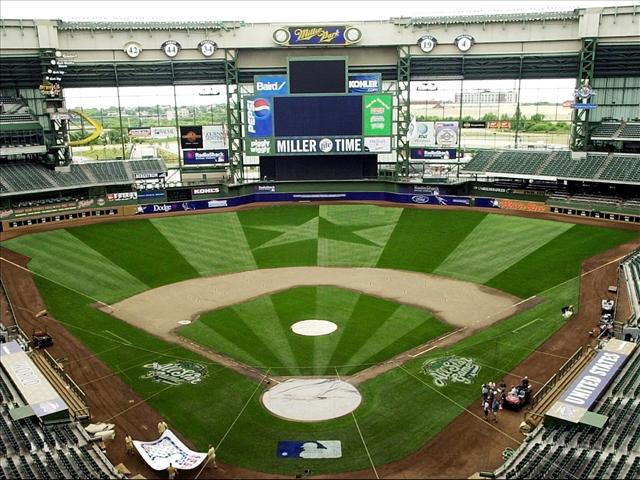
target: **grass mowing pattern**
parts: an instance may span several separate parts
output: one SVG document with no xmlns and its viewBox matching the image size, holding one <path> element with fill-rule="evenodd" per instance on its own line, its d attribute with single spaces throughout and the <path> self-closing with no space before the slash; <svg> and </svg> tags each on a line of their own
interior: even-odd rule
<svg viewBox="0 0 640 480">
<path fill-rule="evenodd" d="M 243 230 L 236 213 L 221 213 L 193 216 L 186 216 L 167 218 L 156 218 L 149 220 L 201 276 L 209 276 L 244 270 L 253 270 L 257 267 Z"/>
<path fill-rule="evenodd" d="M 570 229 L 546 244 L 508 269 L 497 275 L 486 284 L 491 287 L 506 291 L 522 298 L 538 294 L 552 287 L 570 279 L 580 274 L 580 262 L 591 256 L 637 237 L 637 232 L 608 229 L 584 225 L 575 225 Z"/>
<path fill-rule="evenodd" d="M 32 258 L 29 264 L 30 270 L 44 276 L 52 278 L 64 285 L 82 292 L 98 300 L 109 303 L 137 294 L 148 289 L 149 287 L 65 230 L 55 230 L 53 231 L 17 237 L 2 244 L 7 247 Z"/>
<path fill-rule="evenodd" d="M 221 440 L 249 398 L 248 407 L 226 437 L 218 452 L 220 460 L 249 468 L 292 475 L 310 467 L 317 474 L 370 468 L 369 462 L 351 416 L 325 422 L 308 424 L 282 421 L 263 411 L 258 394 L 251 398 L 256 384 L 173 344 L 162 341 L 89 307 L 90 300 L 48 281 L 35 278 L 49 310 L 126 382 L 145 398 L 160 391 L 160 386 L 142 378 L 143 364 L 152 361 L 168 362 L 174 358 L 186 358 L 208 364 L 210 375 L 201 385 L 172 388 L 148 400 L 151 405 L 201 450 Z M 487 284 L 519 296 L 541 295 L 545 302 L 521 314 L 507 319 L 444 351 L 428 352 L 426 359 L 455 354 L 471 358 L 482 367 L 479 376 L 470 384 L 449 384 L 438 391 L 420 371 L 423 357 L 406 365 L 409 372 L 422 377 L 426 385 L 398 368 L 359 386 L 364 401 L 355 413 L 376 466 L 405 456 L 433 437 L 462 410 L 437 392 L 467 407 L 478 399 L 479 386 L 485 381 L 495 380 L 514 367 L 564 323 L 558 314 L 561 305 L 577 304 L 579 263 L 586 257 L 637 237 L 635 233 L 597 227 L 574 226 L 495 276 Z M 139 277 L 145 269 L 162 285 L 198 274 L 146 220 L 73 228 L 74 236 L 88 228 L 84 241 L 105 256 L 91 256 L 97 276 L 89 288 L 104 292 L 101 299 L 114 294 L 109 277 L 98 274 L 114 263 Z M 403 210 L 378 262 L 378 266 L 429 272 L 435 270 L 487 215 L 476 212 L 409 210 Z M 237 214 L 259 267 L 315 264 L 318 260 L 317 238 L 260 249 L 256 247 L 287 232 L 285 226 L 300 226 L 319 216 L 318 206 L 272 207 Z M 344 458 L 318 461 L 277 459 L 275 452 L 278 440 L 334 439 L 343 441 Z M 33 252 L 33 265 L 52 265 L 47 274 L 59 282 L 67 276 L 64 265 L 45 262 L 48 245 L 46 235 L 35 235 L 6 242 L 7 247 Z M 320 290 L 316 294 L 318 319 L 339 311 L 356 312 L 359 301 L 352 298 L 332 304 L 324 299 L 336 296 Z M 327 368 L 317 358 L 332 358 L 335 350 L 312 343 L 315 369 Z M 368 343 L 351 350 L 348 361 L 369 356 Z M 324 218 L 337 225 L 342 207 L 330 205 Z M 391 342 L 390 331 L 384 321 L 375 332 Z M 156 273 L 166 263 L 168 268 L 178 267 L 179 275 Z M 304 354 L 292 349 L 294 361 L 301 362 Z M 239 348 L 237 344 L 219 335 L 229 348 Z M 338 252 L 328 252 L 329 258 L 342 258 Z M 396 309 L 387 321 L 392 322 L 401 309 Z M 281 312 L 280 302 L 274 302 L 274 311 Z M 259 347 L 245 342 L 254 354 Z M 337 342 L 347 345 L 341 334 Z M 364 230 L 350 230 L 358 236 Z M 376 238 L 365 237 L 376 245 Z M 533 321 L 516 333 L 511 332 Z M 273 257 L 263 253 L 271 249 Z"/>
<path fill-rule="evenodd" d="M 198 321 L 179 330 L 179 334 L 208 347 L 264 370 L 270 369 L 273 375 L 335 375 L 337 368 L 340 375 L 349 375 L 430 340 L 451 330 L 449 326 L 441 323 L 424 310 L 333 287 L 300 287 L 269 295 L 245 303 L 203 314 Z M 301 336 L 290 331 L 291 324 L 307 319 L 320 319 L 332 321 L 338 325 L 338 330 L 333 334 L 315 337 Z M 345 305 L 353 305 L 352 309 L 340 308 Z"/>
<path fill-rule="evenodd" d="M 575 279 L 553 290 L 546 302 L 489 328 L 448 349 L 434 351 L 407 364 L 403 367 L 428 384 L 426 385 L 399 368 L 359 385 L 364 401 L 355 413 L 374 463 L 378 466 L 404 457 L 422 446 L 463 411 L 457 404 L 480 413 L 479 407 L 474 408 L 482 383 L 491 380 L 495 381 L 511 370 L 561 326 L 565 322 L 558 313 L 561 306 L 577 301 L 579 280 Z M 268 415 L 256 397 L 225 441 L 220 455 L 253 469 L 288 474 L 299 473 L 308 467 L 316 474 L 369 469 L 370 464 L 350 415 L 332 421 L 306 424 L 284 421 Z M 446 356 L 451 354 L 472 358 L 481 368 L 478 376 L 471 384 L 451 383 L 442 388 L 435 387 L 429 376 L 420 372 L 424 360 Z M 276 458 L 275 451 L 278 440 L 334 439 L 343 441 L 343 458 L 335 460 L 284 460 Z M 542 319 L 515 333 L 511 332 L 537 318 Z"/>
<path fill-rule="evenodd" d="M 377 266 L 383 268 L 390 268 L 428 272 L 435 270 L 440 264 L 473 229 L 485 218 L 486 214 L 475 212 L 452 212 L 431 210 L 405 209 L 402 214 L 394 231 L 382 254 Z"/>
<path fill-rule="evenodd" d="M 435 270 L 435 274 L 446 275 L 478 283 L 484 283 L 572 227 L 573 224 L 503 215 L 488 215 L 477 226 Z"/>
<path fill-rule="evenodd" d="M 148 285 L 152 288 L 199 276 L 197 272 L 153 225 L 149 220 L 111 223 L 91 225 L 80 228 L 73 228 L 67 231 L 98 252 Z"/>
</svg>

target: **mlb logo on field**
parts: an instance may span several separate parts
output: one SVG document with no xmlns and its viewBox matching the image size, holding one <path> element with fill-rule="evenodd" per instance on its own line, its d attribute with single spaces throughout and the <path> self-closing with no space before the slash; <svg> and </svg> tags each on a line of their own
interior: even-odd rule
<svg viewBox="0 0 640 480">
<path fill-rule="evenodd" d="M 278 443 L 277 454 L 278 458 L 293 458 L 318 459 L 341 458 L 342 454 L 341 449 L 341 441 L 332 440 L 334 441 L 282 441 Z"/>
</svg>

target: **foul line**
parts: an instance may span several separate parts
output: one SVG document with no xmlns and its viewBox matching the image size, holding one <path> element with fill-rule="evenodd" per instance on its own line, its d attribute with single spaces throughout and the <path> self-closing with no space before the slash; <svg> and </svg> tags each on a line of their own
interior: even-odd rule
<svg viewBox="0 0 640 480">
<path fill-rule="evenodd" d="M 122 340 L 125 345 L 130 346 L 132 345 L 132 343 L 120 336 L 114 333 L 109 330 L 104 330 L 102 331 L 108 333 L 111 335 L 121 340 Z"/>
<path fill-rule="evenodd" d="M 263 384 L 264 381 L 268 376 L 270 370 L 267 371 L 262 378 L 258 383 L 256 387 L 247 401 L 244 405 L 240 412 L 227 430 L 222 438 L 218 443 L 215 450 L 218 450 L 220 446 L 226 438 L 229 433 L 240 417 L 246 409 L 251 401 L 255 394 Z"/>
<path fill-rule="evenodd" d="M 490 423 L 484 422 L 482 418 L 467 408 L 463 406 L 454 400 L 438 390 L 434 388 L 426 382 L 409 371 L 400 364 L 399 368 L 406 372 L 409 375 L 413 377 L 420 382 L 452 403 L 487 425 L 494 429 L 501 434 L 505 436 L 516 443 L 521 446 L 522 442 L 512 437 L 508 434 Z"/>
<path fill-rule="evenodd" d="M 50 282 L 72 291 L 78 294 L 95 301 L 96 302 L 113 309 L 111 305 L 105 303 L 85 293 L 63 284 L 64 283 L 59 282 L 39 273 L 32 271 L 1 256 L 0 255 L 0 260 L 4 261 L 30 274 L 38 276 Z"/>
<path fill-rule="evenodd" d="M 365 450 L 372 467 L 373 471 L 377 480 L 380 478 L 377 471 L 364 438 L 356 418 L 354 413 L 352 410 L 351 414 L 359 434 Z M 338 379 L 341 380 L 341 378 L 338 372 L 337 367 L 335 370 Z"/>
<path fill-rule="evenodd" d="M 524 328 L 538 321 L 543 320 L 542 318 L 537 318 L 521 326 L 514 330 L 512 330 L 512 333 L 515 333 Z"/>
</svg>

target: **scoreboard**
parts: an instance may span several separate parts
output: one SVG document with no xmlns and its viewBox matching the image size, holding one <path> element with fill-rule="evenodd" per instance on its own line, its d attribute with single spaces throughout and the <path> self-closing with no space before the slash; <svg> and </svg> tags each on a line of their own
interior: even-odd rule
<svg viewBox="0 0 640 480">
<path fill-rule="evenodd" d="M 245 125 L 246 153 L 250 155 L 324 155 L 391 152 L 393 98 L 391 94 L 374 93 L 370 94 L 339 94 L 262 95 L 245 98 Z"/>
</svg>

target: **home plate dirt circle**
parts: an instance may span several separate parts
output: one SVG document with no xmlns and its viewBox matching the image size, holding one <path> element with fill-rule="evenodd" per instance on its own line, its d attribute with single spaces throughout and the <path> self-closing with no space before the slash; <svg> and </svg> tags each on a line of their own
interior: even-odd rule
<svg viewBox="0 0 640 480">
<path fill-rule="evenodd" d="M 264 393 L 262 397 L 262 403 L 267 410 L 274 415 L 287 420 L 303 422 L 315 422 L 333 419 L 350 413 L 358 407 L 362 400 L 361 394 L 356 387 L 344 381 L 336 379 L 308 378 L 294 378 L 278 384 Z"/>
<path fill-rule="evenodd" d="M 294 323 L 290 328 L 294 333 L 305 336 L 321 336 L 330 334 L 337 330 L 337 326 L 335 323 L 325 320 L 309 319 L 311 320 L 305 320 Z"/>
</svg>

